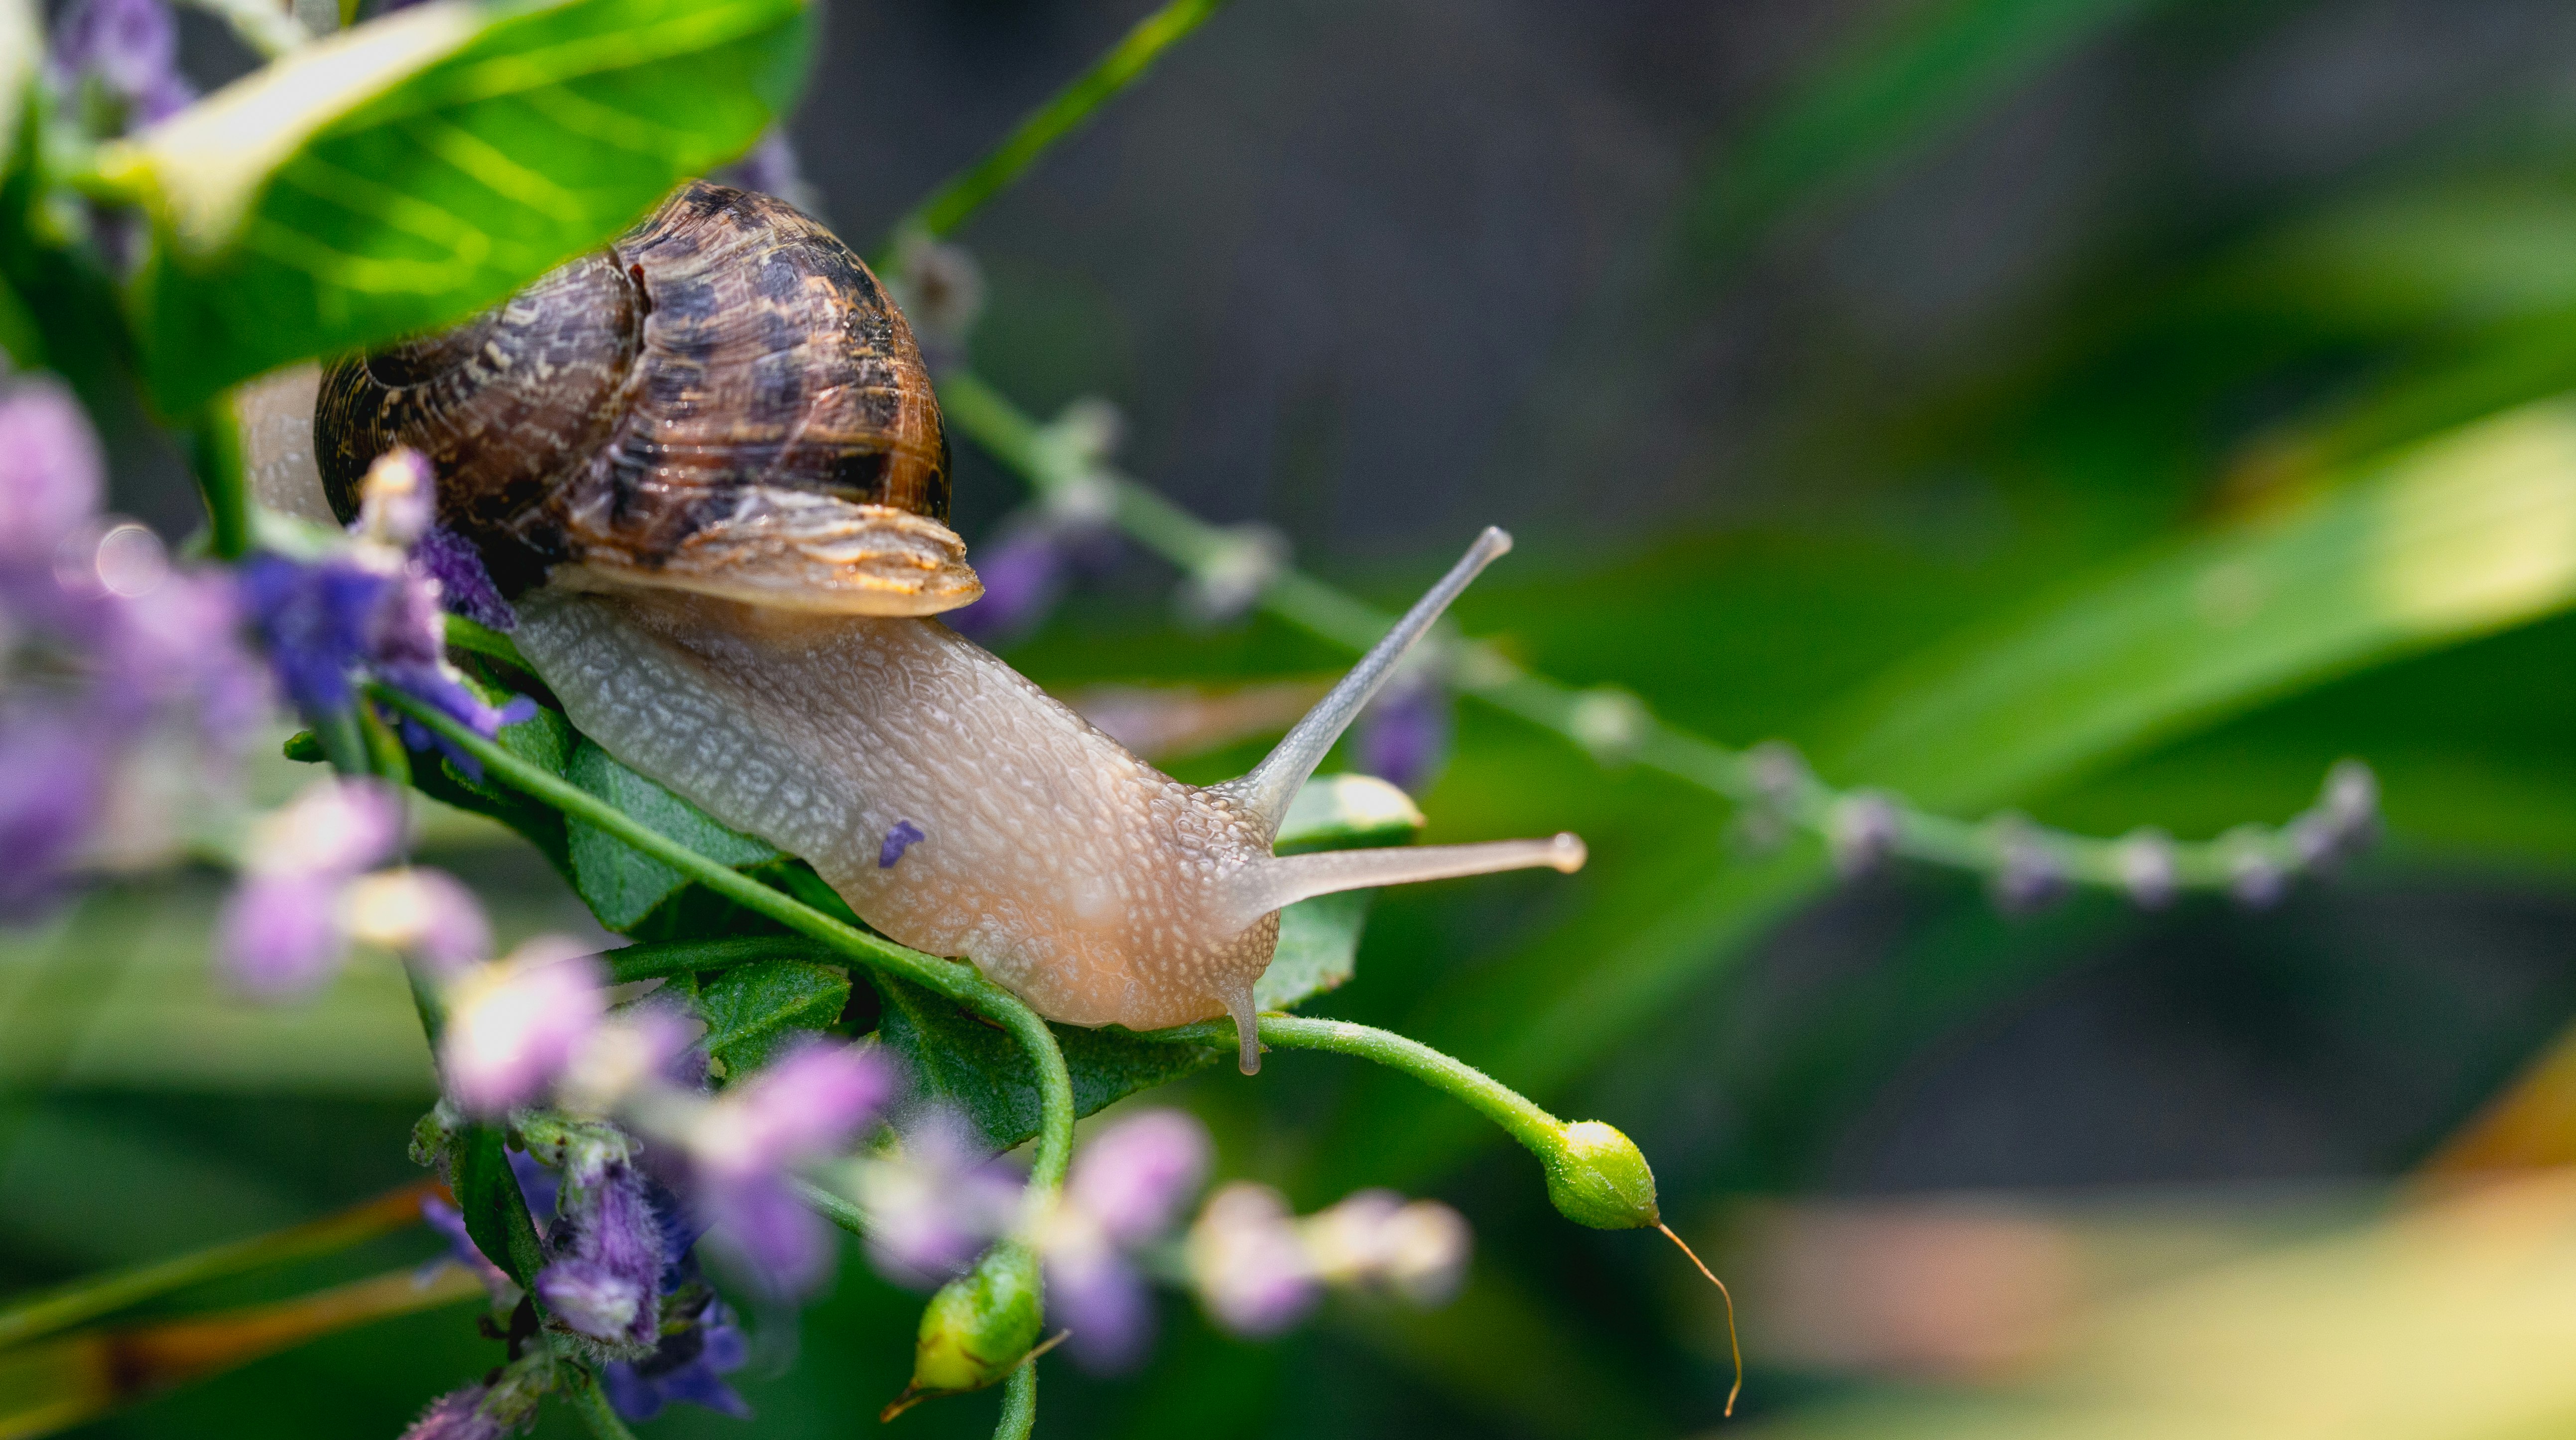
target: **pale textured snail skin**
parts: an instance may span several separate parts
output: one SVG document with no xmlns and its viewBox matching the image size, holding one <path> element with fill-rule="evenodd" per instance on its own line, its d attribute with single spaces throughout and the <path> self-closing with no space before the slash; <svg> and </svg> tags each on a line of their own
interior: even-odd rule
<svg viewBox="0 0 2576 1440">
<path fill-rule="evenodd" d="M 518 597 L 517 645 L 578 727 L 613 755 L 725 822 L 806 859 L 861 918 L 895 940 L 934 954 L 964 957 L 1053 1021 L 1152 1029 L 1230 1014 L 1238 1023 L 1244 1072 L 1258 1069 L 1253 990 L 1276 949 L 1279 908 L 1314 894 L 1515 868 L 1579 868 L 1584 848 L 1571 834 L 1540 840 L 1274 856 L 1271 847 L 1293 796 L 1402 657 L 1509 538 L 1492 529 L 1251 774 L 1218 787 L 1190 787 L 1159 773 L 982 649 L 925 615 L 853 613 L 847 597 L 868 587 L 813 573 L 815 552 L 771 532 L 757 504 L 733 513 L 689 515 L 689 543 L 730 548 L 735 584 L 675 583 L 654 556 L 567 553 Z M 566 272 L 624 274 L 641 286 L 642 343 L 626 341 L 627 364 L 648 365 L 654 352 L 654 273 L 580 261 L 503 305 L 515 325 L 553 336 L 567 328 L 534 308 L 571 291 Z M 575 455 L 540 466 L 457 448 L 440 462 L 442 516 L 489 497 L 488 489 L 450 497 L 451 470 L 522 475 L 541 467 L 595 490 L 603 471 Z M 635 232 L 649 237 L 676 206 L 689 224 L 776 226 L 776 201 L 736 204 L 695 185 Z M 693 454 L 682 497 L 702 505 L 705 473 L 726 476 L 730 495 L 767 491 L 761 455 Z M 478 522 L 503 545 L 562 532 L 560 495 L 540 492 L 531 512 L 482 512 Z M 650 373 L 603 386 L 602 366 L 566 359 L 581 406 L 611 392 L 655 394 Z M 486 372 L 507 372 L 506 358 L 434 336 L 406 347 L 412 366 L 444 352 Z M 938 433 L 925 376 L 887 412 Z M 580 423 L 541 426 L 541 446 L 576 428 L 622 435 L 633 422 L 584 410 Z M 352 445 L 325 379 L 317 450 Z M 898 316 L 869 343 L 900 342 L 895 371 L 918 372 Z M 794 243 L 839 245 L 796 215 Z M 971 576 L 940 595 L 940 609 L 972 599 Z M 828 366 L 846 362 L 809 336 L 798 343 Z M 377 426 L 360 443 L 407 441 L 407 433 Z M 899 826 L 918 840 L 889 845 Z"/>
</svg>

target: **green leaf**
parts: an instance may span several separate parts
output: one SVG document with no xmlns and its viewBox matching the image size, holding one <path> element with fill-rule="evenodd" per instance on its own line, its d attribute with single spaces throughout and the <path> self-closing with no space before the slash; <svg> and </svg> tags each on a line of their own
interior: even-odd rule
<svg viewBox="0 0 2576 1440">
<path fill-rule="evenodd" d="M 1374 889 L 1321 896 L 1289 906 L 1281 912 L 1278 944 L 1271 964 L 1255 985 L 1255 1003 L 1260 1010 L 1284 1010 L 1345 983 L 1354 974 L 1356 952 L 1375 893 Z"/>
<path fill-rule="evenodd" d="M 623 765 L 594 743 L 582 739 L 563 772 L 572 783 L 618 808 L 640 823 L 720 863 L 736 867 L 763 865 L 783 858 L 777 847 L 727 828 L 653 780 Z M 576 889 L 605 927 L 622 932 L 631 930 L 689 883 L 681 873 L 647 856 L 593 826 L 576 820 L 566 823 L 566 845 Z"/>
<path fill-rule="evenodd" d="M 2262 703 L 2372 664 L 2536 620 L 2576 603 L 2576 400 L 2554 398 L 2454 431 L 2381 467 L 2376 476 L 2267 521 L 2210 534 L 2080 581 L 1999 622 L 1957 637 L 1871 686 L 1816 758 L 1838 780 L 1888 785 L 1934 807 L 1986 805 L 2025 797 Z"/>
<path fill-rule="evenodd" d="M 791 106 L 811 39 L 812 15 L 800 0 L 441 0 L 382 17 L 299 50 L 102 157 L 102 172 L 146 202 L 156 242 L 128 297 L 149 387 L 166 414 L 185 414 L 223 388 L 294 360 L 357 348 L 460 319 L 622 230 L 682 179 L 738 155 Z"/>
<path fill-rule="evenodd" d="M 1421 811 L 1404 791 L 1384 780 L 1364 774 L 1346 773 L 1314 777 L 1294 797 L 1273 845 L 1277 853 L 1292 854 L 1307 851 L 1409 843 L 1427 822 Z"/>
<path fill-rule="evenodd" d="M 905 1062 L 917 1093 L 955 1105 L 971 1119 L 995 1150 L 1006 1149 L 1037 1134 L 1040 1103 L 1028 1055 L 1006 1031 L 982 1021 L 943 996 L 881 974 L 872 978 L 884 1001 L 878 1033 L 886 1048 Z M 1152 1040 L 1114 1026 L 1091 1029 L 1055 1024 L 1053 1028 L 1070 1071 L 1078 1115 L 1088 1115 L 1132 1093 L 1180 1079 L 1235 1053 L 1231 1045 L 1221 1049 L 1193 1043 Z"/>
<path fill-rule="evenodd" d="M 459 1128 L 450 1152 L 450 1180 L 469 1235 L 479 1249 L 524 1289 L 544 1264 L 543 1250 L 506 1153 L 503 1132 L 498 1126 L 476 1123 Z"/>
<path fill-rule="evenodd" d="M 780 1047 L 798 1035 L 820 1032 L 840 1017 L 850 997 L 851 979 L 843 969 L 799 960 L 777 959 L 729 969 L 698 993 L 697 1007 L 710 1026 L 705 1043 L 720 1078 L 735 1079 L 761 1066 Z"/>
<path fill-rule="evenodd" d="M 450 757 L 437 765 L 414 765 L 413 784 L 422 792 L 451 806 L 498 820 L 533 843 L 562 874 L 571 877 L 566 824 L 561 813 L 514 790 L 466 776 Z M 541 706 L 531 719 L 501 728 L 495 740 L 505 749 L 555 775 L 564 773 L 578 738 L 560 712 Z M 485 688 L 486 703 L 503 698 Z"/>
<path fill-rule="evenodd" d="M 28 96 L 45 46 L 38 6 L 31 0 L 0 0 L 0 157 L 13 157 L 18 151 L 19 129 L 29 114 Z"/>
</svg>

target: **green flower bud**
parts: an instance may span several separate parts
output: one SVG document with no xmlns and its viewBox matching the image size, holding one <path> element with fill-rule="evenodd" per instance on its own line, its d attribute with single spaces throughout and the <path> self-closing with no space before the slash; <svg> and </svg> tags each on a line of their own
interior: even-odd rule
<svg viewBox="0 0 2576 1440">
<path fill-rule="evenodd" d="M 1042 1323 L 1042 1287 L 1037 1256 L 1025 1242 L 1005 1239 L 989 1249 L 972 1270 L 940 1287 L 926 1307 L 918 1330 L 915 1371 L 910 1383 L 882 1417 L 888 1419 L 922 1398 L 983 1388 L 1002 1380 L 1026 1358 L 1039 1339 Z"/>
<path fill-rule="evenodd" d="M 1660 1222 L 1654 1177 L 1642 1153 L 1620 1130 L 1598 1120 L 1563 1125 L 1553 1146 L 1541 1154 L 1550 1199 L 1560 1213 L 1577 1223 L 1597 1229 L 1651 1228 Z"/>
</svg>

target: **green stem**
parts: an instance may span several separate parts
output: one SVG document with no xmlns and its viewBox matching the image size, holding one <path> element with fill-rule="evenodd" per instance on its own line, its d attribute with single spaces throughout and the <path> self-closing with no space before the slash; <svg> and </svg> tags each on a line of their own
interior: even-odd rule
<svg viewBox="0 0 2576 1440">
<path fill-rule="evenodd" d="M 251 522 L 246 470 L 239 428 L 228 395 L 217 398 L 198 413 L 190 426 L 191 461 L 210 516 L 210 548 L 216 559 L 238 560 L 249 551 Z"/>
<path fill-rule="evenodd" d="M 598 1440 L 635 1440 L 634 1435 L 608 1401 L 595 1375 L 584 1368 L 574 1383 L 568 1387 L 567 1397 L 576 1413 Z"/>
<path fill-rule="evenodd" d="M 2008 868 L 2007 833 L 1994 824 L 1929 813 L 1883 796 L 1831 788 L 1798 765 L 1772 765 L 1760 749 L 1736 750 L 1663 721 L 1625 691 L 1575 688 L 1519 668 L 1487 643 L 1454 639 L 1449 679 L 1460 692 L 1577 744 L 1604 765 L 1630 765 L 1659 772 L 1738 804 L 1764 806 L 1796 826 L 1830 838 L 1849 802 L 1869 800 L 1892 807 L 1889 851 L 1929 863 L 1991 874 Z M 1052 440 L 1046 428 L 973 372 L 955 368 L 937 377 L 942 411 L 956 433 L 972 439 L 1025 479 L 1042 501 L 1105 488 L 1118 527 L 1184 570 L 1197 570 L 1239 542 L 1232 532 L 1197 518 L 1134 480 Z M 1273 579 L 1257 600 L 1261 609 L 1330 643 L 1364 652 L 1391 628 L 1395 618 L 1309 575 L 1290 568 Z M 2240 855 L 2249 850 L 2293 874 L 2305 868 L 2290 825 L 2169 848 L 2177 887 L 2215 891 L 2233 884 Z M 2069 881 L 2117 889 L 2131 884 L 2127 843 L 2026 826 L 2018 833 Z"/>
<path fill-rule="evenodd" d="M 1405 1073 L 1477 1110 L 1543 1159 L 1554 1156 L 1566 1126 L 1546 1110 L 1470 1064 L 1400 1034 L 1351 1022 L 1267 1013 L 1257 1020 L 1257 1035 L 1270 1048 L 1320 1050 L 1360 1057 Z M 1233 1021 L 1223 1019 L 1149 1033 L 1148 1038 L 1192 1042 L 1230 1049 L 1236 1044 Z"/>
<path fill-rule="evenodd" d="M 1036 1364 L 1032 1358 L 1014 1370 L 1005 1383 L 1002 1408 L 994 1440 L 1026 1440 L 1032 1433 L 1036 1408 Z"/>
<path fill-rule="evenodd" d="M 1015 996 L 961 962 L 930 956 L 852 927 L 713 860 L 632 819 L 621 810 L 530 763 L 411 696 L 385 685 L 370 686 L 371 695 L 432 729 L 481 763 L 489 775 L 570 816 L 592 825 L 740 905 L 817 941 L 857 964 L 918 983 L 964 1005 L 1010 1031 L 1028 1051 L 1036 1069 L 1041 1101 L 1041 1122 L 1032 1175 L 1033 1183 L 1051 1189 L 1060 1185 L 1071 1155 L 1074 1108 L 1070 1077 L 1060 1049 L 1045 1021 Z"/>
<path fill-rule="evenodd" d="M 955 176 L 899 221 L 895 233 L 944 237 L 1106 103 L 1143 76 L 1157 58 L 1220 9 L 1225 0 L 1172 0 L 1143 20 L 1087 70 L 1059 90 L 970 168 Z"/>
<path fill-rule="evenodd" d="M 216 1245 L 193 1253 L 71 1282 L 0 1311 L 0 1351 L 185 1287 L 300 1258 L 333 1252 L 420 1222 L 420 1200 L 430 1191 L 423 1181 L 367 1201 L 332 1215 L 265 1235 Z"/>
<path fill-rule="evenodd" d="M 792 1182 L 801 1199 L 813 1210 L 835 1225 L 851 1234 L 864 1238 L 872 1232 L 864 1211 L 855 1204 L 832 1190 L 807 1180 L 798 1179 Z"/>
</svg>

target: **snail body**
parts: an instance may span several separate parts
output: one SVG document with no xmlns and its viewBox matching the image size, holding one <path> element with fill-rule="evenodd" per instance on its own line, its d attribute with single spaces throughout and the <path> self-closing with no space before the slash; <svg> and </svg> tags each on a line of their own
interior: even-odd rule
<svg viewBox="0 0 2576 1440">
<path fill-rule="evenodd" d="M 602 255 L 578 259 L 462 327 L 334 365 L 321 384 L 315 446 L 335 510 L 354 513 L 356 475 L 393 443 L 421 448 L 439 472 L 439 518 L 474 542 L 519 607 L 518 646 L 584 734 L 719 819 L 802 857 L 870 924 L 905 945 L 969 960 L 1051 1020 L 1146 1029 L 1232 1014 L 1247 1074 L 1258 1068 L 1252 989 L 1275 950 L 1280 907 L 1315 894 L 1502 869 L 1582 864 L 1575 838 L 1274 856 L 1270 849 L 1293 796 L 1406 650 L 1509 539 L 1493 529 L 1251 774 L 1202 788 L 1167 778 L 933 616 L 981 593 L 946 520 L 948 457 L 935 400 L 906 325 L 856 256 L 811 221 L 771 199 L 693 182 Z"/>
</svg>

